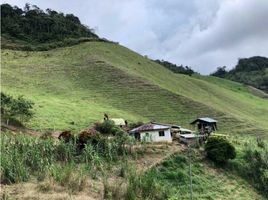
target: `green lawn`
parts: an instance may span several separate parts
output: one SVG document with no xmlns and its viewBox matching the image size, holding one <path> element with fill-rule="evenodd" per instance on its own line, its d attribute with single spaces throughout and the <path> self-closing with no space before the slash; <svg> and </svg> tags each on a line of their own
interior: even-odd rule
<svg viewBox="0 0 268 200">
<path fill-rule="evenodd" d="M 44 52 L 29 52 L 2 50 L 2 78 L 1 83 L 3 91 L 15 96 L 22 95 L 34 101 L 36 114 L 29 126 L 37 129 L 42 128 L 67 129 L 80 130 L 97 121 L 102 120 L 104 111 L 113 117 L 121 117 L 133 121 L 144 121 L 155 120 L 179 124 L 191 129 L 189 122 L 197 117 L 208 116 L 218 118 L 221 132 L 233 134 L 243 133 L 268 135 L 268 101 L 255 96 L 249 92 L 247 88 L 240 84 L 218 78 L 195 75 L 191 77 L 174 73 L 138 54 L 124 47 L 115 44 L 100 42 L 89 42 L 71 47 L 60 48 Z"/>
</svg>

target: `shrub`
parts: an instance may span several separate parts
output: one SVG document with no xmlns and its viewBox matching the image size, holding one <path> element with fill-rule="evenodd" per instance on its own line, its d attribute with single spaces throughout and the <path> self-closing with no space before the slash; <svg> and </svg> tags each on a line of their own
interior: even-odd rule
<svg viewBox="0 0 268 200">
<path fill-rule="evenodd" d="M 96 130 L 103 134 L 111 134 L 113 133 L 113 129 L 115 126 L 114 122 L 110 120 L 105 120 L 104 122 L 100 123 L 96 123 L 95 126 Z"/>
<path fill-rule="evenodd" d="M 267 196 L 268 196 L 268 151 L 261 148 L 259 149 L 248 148 L 242 153 L 244 153 L 243 158 L 245 161 L 243 165 L 243 170 L 240 169 L 240 173 L 244 173 L 242 175 L 248 178 L 253 184 L 257 189 Z"/>
<path fill-rule="evenodd" d="M 138 127 L 144 125 L 144 123 L 140 121 L 138 122 L 130 123 L 129 126 L 130 129 L 133 129 Z"/>
<path fill-rule="evenodd" d="M 229 160 L 227 159 L 233 159 L 236 157 L 236 153 L 235 148 L 229 141 L 224 138 L 220 137 L 210 137 L 205 145 L 205 150 L 207 154 L 207 157 L 216 163 L 220 164 L 225 163 Z"/>
</svg>

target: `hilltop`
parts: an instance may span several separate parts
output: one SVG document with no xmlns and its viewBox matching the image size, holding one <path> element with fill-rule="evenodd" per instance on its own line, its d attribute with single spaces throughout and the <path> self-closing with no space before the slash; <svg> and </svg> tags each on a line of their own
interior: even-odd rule
<svg viewBox="0 0 268 200">
<path fill-rule="evenodd" d="M 109 42 L 108 40 L 99 38 L 95 33 L 93 29 L 81 23 L 78 17 L 72 14 L 65 14 L 48 8 L 44 11 L 37 6 L 26 3 L 23 9 L 16 6 L 12 6 L 8 4 L 1 4 L 1 48 L 17 50 L 37 51 L 43 51 L 59 47 L 75 45 L 87 41 L 102 41 Z"/>
<path fill-rule="evenodd" d="M 226 70 L 226 67 L 219 67 L 216 72 L 212 73 L 213 76 L 215 76 L 243 83 L 254 87 L 264 91 L 267 93 L 268 91 L 268 58 L 259 56 L 255 56 L 253 57 L 240 59 L 235 67 L 229 71 Z"/>
</svg>

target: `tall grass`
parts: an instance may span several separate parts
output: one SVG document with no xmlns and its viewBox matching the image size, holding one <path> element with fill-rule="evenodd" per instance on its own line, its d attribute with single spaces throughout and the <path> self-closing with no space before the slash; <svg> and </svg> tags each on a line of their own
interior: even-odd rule
<svg viewBox="0 0 268 200">
<path fill-rule="evenodd" d="M 29 180 L 31 176 L 35 176 L 39 180 L 43 180 L 48 175 L 54 178 L 54 180 L 62 184 L 69 183 L 71 176 L 74 179 L 83 180 L 82 176 L 91 175 L 95 177 L 100 174 L 109 167 L 111 163 L 115 163 L 119 161 L 119 157 L 123 158 L 125 154 L 129 153 L 126 148 L 123 148 L 123 142 L 116 137 L 112 139 L 102 138 L 99 139 L 97 144 L 93 145 L 89 143 L 85 145 L 85 148 L 81 150 L 77 146 L 75 142 L 65 143 L 62 141 L 56 141 L 50 138 L 50 139 L 43 140 L 39 138 L 22 135 L 2 134 L 1 137 L 1 183 L 8 184 L 22 182 Z"/>
<path fill-rule="evenodd" d="M 266 141 L 258 139 L 255 141 L 251 139 L 241 144 L 242 148 L 239 148 L 238 153 L 238 158 L 230 162 L 228 168 L 232 170 L 239 175 L 247 180 L 258 190 L 267 197 L 268 197 L 268 144 Z"/>
</svg>

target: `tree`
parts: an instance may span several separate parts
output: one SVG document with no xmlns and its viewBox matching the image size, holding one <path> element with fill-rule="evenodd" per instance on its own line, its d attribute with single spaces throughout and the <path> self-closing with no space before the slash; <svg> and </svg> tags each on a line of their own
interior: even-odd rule
<svg viewBox="0 0 268 200">
<path fill-rule="evenodd" d="M 165 67 L 175 73 L 178 73 L 185 74 L 190 76 L 195 73 L 191 68 L 192 67 L 185 66 L 185 67 L 182 65 L 179 66 L 177 65 L 164 60 L 152 60 L 155 62 Z"/>
<path fill-rule="evenodd" d="M 236 157 L 236 153 L 235 148 L 229 141 L 222 137 L 210 137 L 205 145 L 205 150 L 207 154 L 207 157 L 213 161 L 218 164 L 226 163 L 229 159 L 233 159 Z"/>
<path fill-rule="evenodd" d="M 15 114 L 14 110 L 13 109 L 13 101 L 12 97 L 1 92 L 1 118 L 5 120 L 6 120 L 7 126 L 9 123 L 9 119 L 13 117 Z"/>
<path fill-rule="evenodd" d="M 1 115 L 2 119 L 6 120 L 7 126 L 9 123 L 10 119 L 15 119 L 21 122 L 25 122 L 32 118 L 34 113 L 33 114 L 32 108 L 33 110 L 33 102 L 30 101 L 25 99 L 23 96 L 20 96 L 16 99 L 15 100 L 12 96 L 4 94 L 5 93 L 1 92 Z"/>
<path fill-rule="evenodd" d="M 218 67 L 216 71 L 210 75 L 213 76 L 217 76 L 215 77 L 225 78 L 225 77 L 228 72 L 226 70 L 226 66 L 222 66 L 224 67 Z"/>
</svg>

